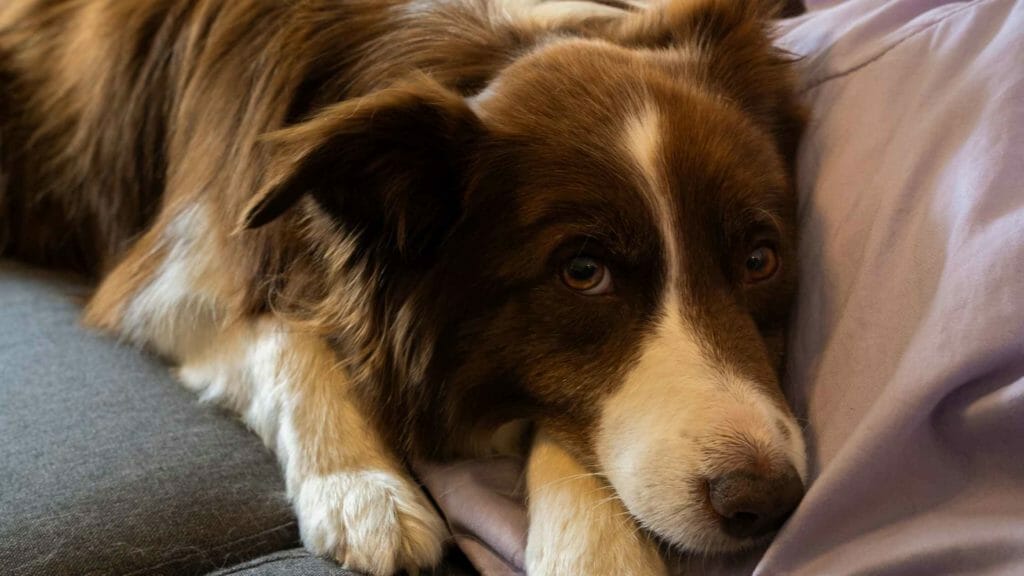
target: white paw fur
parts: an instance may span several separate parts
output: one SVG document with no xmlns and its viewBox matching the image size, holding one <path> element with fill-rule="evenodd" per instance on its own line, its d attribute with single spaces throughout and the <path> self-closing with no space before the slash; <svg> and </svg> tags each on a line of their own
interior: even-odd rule
<svg viewBox="0 0 1024 576">
<path fill-rule="evenodd" d="M 447 537 L 446 527 L 419 489 L 403 478 L 385 471 L 361 471 L 309 477 L 301 481 L 293 498 L 303 543 L 312 552 L 334 558 L 346 568 L 380 576 L 387 576 L 404 569 L 414 573 L 420 568 L 435 566 L 441 559 L 443 544 Z"/>
</svg>

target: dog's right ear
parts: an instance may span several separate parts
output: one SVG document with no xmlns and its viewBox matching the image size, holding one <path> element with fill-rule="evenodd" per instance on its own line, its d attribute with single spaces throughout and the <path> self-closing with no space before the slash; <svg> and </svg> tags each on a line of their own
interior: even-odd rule
<svg viewBox="0 0 1024 576">
<path fill-rule="evenodd" d="M 390 88 L 328 107 L 311 120 L 269 135 L 266 142 L 276 150 L 266 185 L 250 200 L 239 221 L 239 229 L 257 228 L 275 220 L 305 195 L 311 195 L 322 209 L 350 229 L 373 235 L 376 240 L 401 251 L 433 241 L 457 218 L 471 151 L 484 132 L 483 125 L 462 97 L 423 75 L 418 75 Z"/>
<path fill-rule="evenodd" d="M 683 54 L 696 54 L 695 60 L 703 64 L 703 74 L 708 84 L 719 88 L 755 118 L 765 130 L 774 136 L 780 150 L 792 170 L 798 138 L 805 122 L 805 113 L 795 96 L 794 58 L 772 45 L 771 19 L 777 16 L 786 4 L 781 0 L 665 0 L 613 22 L 607 33 L 613 41 L 628 47 L 655 49 L 683 47 Z"/>
<path fill-rule="evenodd" d="M 715 43 L 737 33 L 742 34 L 749 25 L 759 29 L 762 24 L 777 16 L 783 8 L 783 0 L 663 0 L 632 12 L 626 16 L 608 22 L 611 38 L 624 45 L 651 48 L 664 48 L 674 45 L 688 45 L 695 41 Z"/>
</svg>

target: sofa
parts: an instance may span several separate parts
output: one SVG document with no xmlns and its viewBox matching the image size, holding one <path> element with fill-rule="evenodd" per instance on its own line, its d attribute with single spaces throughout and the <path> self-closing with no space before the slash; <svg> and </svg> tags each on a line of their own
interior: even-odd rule
<svg viewBox="0 0 1024 576">
<path fill-rule="evenodd" d="M 676 572 L 692 575 L 1024 575 L 1024 58 L 1024 2 L 1017 0 L 811 0 L 807 14 L 778 23 L 778 44 L 798 58 L 810 123 L 797 160 L 802 287 L 791 323 L 787 393 L 806 429 L 812 472 L 806 498 L 770 546 L 727 558 L 669 558 Z M 201 404 L 173 380 L 161 362 L 75 325 L 84 285 L 74 279 L 2 262 L 0 279 L 0 575 L 104 574 L 346 574 L 343 569 L 302 552 L 274 459 L 231 415 Z M 517 486 L 522 464 L 513 459 L 421 466 L 420 476 L 448 520 L 456 544 L 438 574 L 522 574 L 526 515 Z"/>
</svg>

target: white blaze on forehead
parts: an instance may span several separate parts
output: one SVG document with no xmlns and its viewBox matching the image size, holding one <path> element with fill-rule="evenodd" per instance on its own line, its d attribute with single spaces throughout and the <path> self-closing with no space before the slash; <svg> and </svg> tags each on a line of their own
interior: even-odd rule
<svg viewBox="0 0 1024 576">
<path fill-rule="evenodd" d="M 645 103 L 639 112 L 629 119 L 625 130 L 627 147 L 633 159 L 642 170 L 643 175 L 648 185 L 652 188 L 657 188 L 661 187 L 662 173 L 660 155 L 661 138 L 660 131 L 661 118 L 657 109 L 652 103 Z"/>
<path fill-rule="evenodd" d="M 678 248 L 673 213 L 673 202 L 668 192 L 662 155 L 662 134 L 660 113 L 654 105 L 648 102 L 643 105 L 640 110 L 627 120 L 624 140 L 626 151 L 642 177 L 641 191 L 651 211 L 660 233 L 666 258 L 667 286 L 674 291 L 678 277 Z"/>
</svg>

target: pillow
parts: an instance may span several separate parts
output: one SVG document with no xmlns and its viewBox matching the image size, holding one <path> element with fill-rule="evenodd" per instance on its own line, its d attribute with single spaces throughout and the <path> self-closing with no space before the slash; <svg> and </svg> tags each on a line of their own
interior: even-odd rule
<svg viewBox="0 0 1024 576">
<path fill-rule="evenodd" d="M 803 94 L 813 113 L 800 153 L 798 181 L 802 235 L 802 283 L 791 334 L 789 395 L 805 422 L 812 464 L 811 485 L 804 501 L 768 550 L 742 558 L 683 561 L 685 574 L 955 574 L 1024 574 L 1024 58 L 1024 3 L 1005 0 L 948 3 L 913 0 L 848 0 L 779 24 L 779 44 L 803 58 Z M 485 574 L 521 573 L 526 519 L 517 493 L 517 462 L 505 460 L 429 468 L 423 474 L 467 553 Z"/>
</svg>

